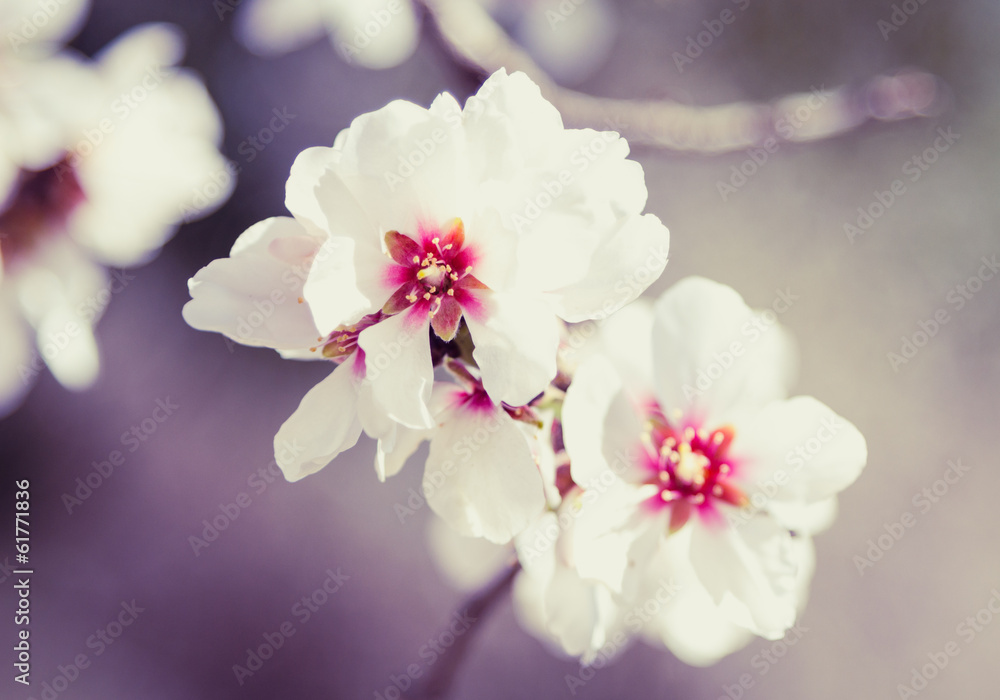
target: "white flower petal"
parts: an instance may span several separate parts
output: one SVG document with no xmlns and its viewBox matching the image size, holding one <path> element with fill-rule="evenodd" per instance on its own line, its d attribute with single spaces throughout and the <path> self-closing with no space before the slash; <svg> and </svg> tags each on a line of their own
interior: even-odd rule
<svg viewBox="0 0 1000 700">
<path fill-rule="evenodd" d="M 99 367 L 99 358 L 97 346 L 91 326 L 72 310 L 65 305 L 52 309 L 36 326 L 36 341 L 46 363 L 54 376 L 64 387 L 74 390 L 81 390 L 89 388 L 97 378 Z"/>
<path fill-rule="evenodd" d="M 571 460 L 572 475 L 575 482 L 585 488 L 614 476 L 631 483 L 640 482 L 644 475 L 635 461 L 635 451 L 645 427 L 622 389 L 621 380 L 610 362 L 602 356 L 596 354 L 578 368 L 567 391 L 562 411 L 564 444 Z"/>
<path fill-rule="evenodd" d="M 708 429 L 733 421 L 750 411 L 758 410 L 768 402 L 785 396 L 794 370 L 792 346 L 789 338 L 779 324 L 763 325 L 763 331 L 754 325 L 755 315 L 734 289 L 703 278 L 689 277 L 672 286 L 656 303 L 653 339 L 658 397 L 665 412 L 680 408 L 686 416 L 705 422 Z"/>
<path fill-rule="evenodd" d="M 242 10 L 236 14 L 235 32 L 241 43 L 254 53 L 264 56 L 282 54 L 302 47 L 318 38 L 323 33 L 326 14 L 325 3 L 318 0 L 250 0 Z"/>
<path fill-rule="evenodd" d="M 327 231 L 329 224 L 327 211 L 319 199 L 320 181 L 329 168 L 341 157 L 337 149 L 326 147 L 311 147 L 299 153 L 292 165 L 285 189 L 285 206 L 301 225 L 311 228 L 314 232 Z M 350 229 L 359 223 L 366 224 L 363 212 L 358 211 L 356 203 L 350 195 L 339 199 L 336 193 L 324 197 L 340 219 L 347 219 L 346 227 Z"/>
<path fill-rule="evenodd" d="M 183 315 L 188 324 L 197 329 L 220 332 L 235 341 L 250 346 L 262 346 L 288 350 L 303 350 L 316 345 L 319 336 L 308 305 L 298 303 L 299 289 L 320 242 L 294 220 L 286 217 L 275 217 L 256 224 L 243 233 L 236 241 L 229 258 L 215 260 L 196 274 L 188 283 L 192 299 L 183 307 Z"/>
<path fill-rule="evenodd" d="M 101 52 L 95 69 L 101 80 L 97 103 L 100 110 L 79 126 L 91 135 L 80 149 L 75 171 L 87 198 L 72 216 L 73 237 L 94 250 L 107 263 L 125 267 L 147 261 L 176 230 L 177 223 L 195 219 L 217 208 L 233 191 L 235 170 L 216 150 L 222 134 L 221 120 L 202 82 L 190 72 L 173 67 L 183 54 L 183 40 L 178 30 L 168 25 L 144 25 L 130 31 Z M 137 95 L 141 90 L 142 98 L 120 99 L 123 93 Z"/>
<path fill-rule="evenodd" d="M 306 394 L 293 414 L 280 428 L 274 439 L 276 461 L 288 481 L 297 481 L 322 469 L 340 453 L 354 446 L 361 434 L 361 425 L 356 413 L 359 378 L 355 372 L 353 358 L 336 368 L 331 374 L 315 386 Z"/>
<path fill-rule="evenodd" d="M 68 39 L 75 34 L 85 19 L 90 7 L 90 0 L 61 0 L 54 6 L 50 0 L 6 0 L 0 6 L 0 34 L 15 52 L 19 52 L 26 44 L 57 43 Z"/>
<path fill-rule="evenodd" d="M 424 440 L 430 439 L 433 431 L 424 429 L 415 429 L 394 423 L 388 435 L 378 440 L 375 463 L 376 473 L 380 481 L 397 474 Z"/>
<path fill-rule="evenodd" d="M 336 7 L 335 20 L 332 24 L 331 39 L 340 54 L 349 62 L 355 62 L 364 67 L 374 69 L 390 68 L 403 62 L 412 54 L 417 44 L 419 29 L 415 12 L 410 0 L 342 0 L 334 3 Z"/>
<path fill-rule="evenodd" d="M 699 580 L 690 561 L 691 528 L 686 528 L 664 539 L 654 561 L 650 564 L 645 585 L 639 596 L 640 601 L 631 620 L 643 624 L 642 631 L 647 639 L 659 641 L 681 660 L 690 665 L 707 666 L 743 647 L 753 639 L 753 634 L 747 629 L 733 623 L 712 599 Z"/>
<path fill-rule="evenodd" d="M 813 536 L 822 532 L 829 528 L 835 519 L 838 511 L 837 497 L 833 496 L 826 499 L 808 504 L 804 503 L 785 501 L 771 501 L 767 506 L 768 512 L 785 527 L 799 534 Z"/>
<path fill-rule="evenodd" d="M 698 521 L 692 521 L 687 527 L 693 527 L 690 552 L 691 561 L 702 585 L 732 621 L 770 639 L 779 639 L 795 620 L 798 597 L 796 586 L 798 571 L 793 542 L 788 530 L 766 516 L 758 515 L 738 528 L 702 526 Z"/>
<path fill-rule="evenodd" d="M 4 416 L 16 407 L 30 388 L 37 373 L 31 365 L 33 359 L 31 345 L 25 325 L 12 304 L 0 298 L 0 327 L 3 331 L 0 335 L 0 416 Z"/>
<path fill-rule="evenodd" d="M 428 321 L 412 317 L 408 311 L 385 319 L 361 332 L 358 343 L 365 353 L 366 379 L 370 383 L 373 401 L 389 418 L 411 428 L 429 428 L 434 423 L 428 407 L 433 385 L 433 371 L 430 353 Z"/>
<path fill-rule="evenodd" d="M 770 495 L 773 501 L 792 503 L 811 503 L 827 499 L 843 490 L 855 481 L 865 466 L 867 459 L 867 442 L 855 426 L 813 397 L 799 396 L 788 400 L 771 403 L 756 415 L 739 425 L 733 444 L 733 454 L 741 457 L 745 464 L 748 482 L 743 486 L 748 495 L 758 490 Z"/>
<path fill-rule="evenodd" d="M 608 484 L 602 481 L 580 494 L 575 494 L 569 512 L 573 517 L 572 542 L 572 563 L 582 578 L 601 582 L 613 591 L 630 594 L 638 583 L 634 577 L 655 550 L 656 545 L 666 528 L 666 521 L 661 518 L 650 520 L 638 512 L 646 495 L 640 490 L 619 482 Z"/>
<path fill-rule="evenodd" d="M 543 484 L 524 435 L 511 418 L 501 409 L 471 409 L 460 407 L 447 416 L 431 443 L 423 481 L 425 497 L 432 509 L 460 534 L 484 538 L 497 543 L 505 543 L 528 526 L 542 510 L 545 504 Z"/>
<path fill-rule="evenodd" d="M 605 319 L 634 300 L 652 283 L 657 280 L 666 265 L 669 246 L 669 231 L 653 214 L 630 218 L 593 253 L 589 272 L 581 281 L 552 293 L 558 315 L 568 322 L 578 322 L 589 319 Z"/>
<path fill-rule="evenodd" d="M 556 359 L 559 342 L 559 324 L 550 307 L 543 301 L 515 293 L 495 293 L 486 297 L 487 307 L 484 320 L 466 314 L 466 320 L 475 345 L 474 357 L 481 371 L 484 387 L 492 400 L 515 406 L 525 405 L 541 393 L 556 374 Z"/>
</svg>

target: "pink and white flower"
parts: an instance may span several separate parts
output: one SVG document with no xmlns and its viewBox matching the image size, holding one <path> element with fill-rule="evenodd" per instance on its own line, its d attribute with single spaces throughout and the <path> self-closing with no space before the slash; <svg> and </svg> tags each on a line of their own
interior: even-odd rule
<svg viewBox="0 0 1000 700">
<path fill-rule="evenodd" d="M 604 315 L 632 301 L 663 269 L 670 234 L 654 215 L 640 213 L 647 199 L 641 166 L 627 159 L 628 145 L 615 133 L 564 129 L 560 116 L 525 75 L 499 72 L 462 108 L 448 93 L 438 97 L 429 110 L 401 100 L 356 119 L 331 148 L 309 148 L 296 159 L 287 185 L 286 204 L 293 217 L 273 219 L 241 236 L 230 259 L 212 263 L 194 277 L 185 317 L 193 327 L 222 332 L 239 342 L 276 348 L 288 357 L 314 356 L 342 363 L 330 378 L 313 390 L 281 432 L 315 448 L 282 466 L 290 480 L 310 474 L 355 442 L 361 429 L 381 441 L 377 467 L 382 478 L 396 472 L 425 430 L 437 430 L 428 469 L 432 473 L 448 437 L 492 419 L 501 427 L 490 437 L 517 452 L 515 463 L 532 466 L 497 488 L 541 492 L 535 467 L 509 424 L 509 413 L 529 405 L 554 379 L 561 323 Z M 445 518 L 468 533 L 504 540 L 528 523 L 521 514 L 490 518 L 486 502 L 462 503 L 464 489 L 488 488 L 476 480 L 490 472 L 467 473 L 464 461 L 453 499 L 442 492 L 431 502 Z M 443 408 L 433 406 L 434 367 L 448 354 L 474 367 L 477 388 L 466 388 L 466 398 Z M 263 325 L 240 333 L 239 322 L 290 276 L 304 280 L 299 303 L 279 304 Z M 501 497 L 492 516 L 512 504 Z M 531 510 L 541 495 L 526 500 Z"/>
<path fill-rule="evenodd" d="M 648 578 L 654 561 L 667 549 L 674 570 L 690 570 L 717 612 L 732 625 L 769 638 L 779 638 L 793 623 L 802 598 L 803 540 L 827 520 L 834 497 L 858 477 L 866 461 L 866 443 L 855 427 L 812 397 L 786 398 L 793 358 L 787 336 L 778 325 L 762 324 L 733 289 L 701 278 L 687 278 L 668 290 L 655 305 L 651 323 L 612 323 L 603 340 L 611 346 L 648 348 L 652 356 L 633 365 L 652 367 L 652 376 L 636 382 L 634 372 L 619 371 L 611 360 L 598 353 L 582 361 L 569 388 L 563 410 L 563 429 L 574 481 L 582 485 L 603 479 L 614 484 L 591 507 L 587 529 L 576 527 L 574 554 L 580 576 L 604 579 L 614 590 L 628 592 Z M 665 634 L 664 641 L 700 659 L 713 660 L 713 652 Z M 627 550 L 627 556 L 607 557 L 610 543 L 613 551 Z"/>
<path fill-rule="evenodd" d="M 526 76 L 498 71 L 462 109 L 449 94 L 439 96 L 429 110 L 401 101 L 355 120 L 330 149 L 311 149 L 300 155 L 289 183 L 289 207 L 298 222 L 327 236 L 303 290 L 321 335 L 381 310 L 385 318 L 360 333 L 359 346 L 365 350 L 374 394 L 392 419 L 411 427 L 429 427 L 428 401 L 433 377 L 428 334 L 447 344 L 466 325 L 486 393 L 493 402 L 522 407 L 543 391 L 555 374 L 560 321 L 579 321 L 609 313 L 634 299 L 665 266 L 668 232 L 654 215 L 640 213 L 647 199 L 641 166 L 627 159 L 628 145 L 615 133 L 565 129 L 559 115 Z M 645 284 L 635 283 L 635 270 L 646 265 Z"/>
</svg>

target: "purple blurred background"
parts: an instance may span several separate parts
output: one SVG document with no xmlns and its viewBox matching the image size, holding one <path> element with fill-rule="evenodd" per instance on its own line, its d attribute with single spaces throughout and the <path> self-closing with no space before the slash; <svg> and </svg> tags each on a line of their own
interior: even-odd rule
<svg viewBox="0 0 1000 700">
<path fill-rule="evenodd" d="M 997 435 L 1000 398 L 1000 276 L 987 281 L 960 310 L 947 297 L 1000 251 L 999 5 L 989 0 L 929 1 L 886 39 L 876 25 L 894 11 L 889 0 L 818 3 L 754 0 L 694 64 L 678 74 L 672 55 L 732 1 L 625 0 L 613 4 L 621 26 L 610 61 L 581 89 L 614 97 L 667 97 L 697 104 L 774 99 L 786 93 L 865 80 L 880 72 L 907 66 L 935 72 L 950 87 L 950 103 L 934 118 L 868 126 L 818 144 L 783 145 L 738 192 L 722 202 L 717 186 L 748 154 L 705 157 L 636 149 L 648 176 L 649 206 L 672 230 L 671 264 L 651 295 L 691 273 L 732 284 L 754 307 L 768 307 L 785 288 L 800 298 L 781 319 L 799 339 L 802 359 L 798 392 L 813 394 L 856 423 L 869 440 L 867 472 L 843 497 L 836 525 L 817 539 L 818 567 L 799 640 L 787 647 L 760 640 L 709 669 L 688 668 L 665 652 L 639 644 L 576 691 L 576 697 L 743 698 L 889 698 L 950 641 L 961 649 L 919 695 L 927 698 L 994 697 L 1000 680 L 1000 627 L 987 607 L 972 637 L 959 625 L 985 608 L 1000 585 Z M 400 523 L 393 508 L 419 485 L 420 456 L 386 485 L 376 480 L 369 441 L 304 483 L 287 484 L 273 467 L 272 436 L 326 367 L 284 361 L 268 350 L 244 348 L 187 327 L 180 316 L 189 276 L 227 250 L 247 225 L 283 212 L 284 182 L 296 153 L 311 145 L 327 145 L 353 117 L 401 97 L 426 105 L 442 90 L 463 98 L 477 88 L 474 76 L 454 65 L 429 31 L 410 61 L 376 73 L 347 65 L 325 41 L 279 59 L 254 58 L 231 38 L 233 12 L 220 19 L 210 0 L 160 2 L 98 0 L 74 47 L 91 55 L 126 29 L 145 21 L 174 21 L 190 37 L 186 63 L 202 74 L 227 124 L 223 152 L 240 166 L 238 187 L 228 204 L 207 219 L 184 227 L 154 262 L 135 271 L 98 326 L 103 375 L 91 391 L 69 394 L 45 372 L 19 412 L 0 422 L 0 516 L 13 520 L 14 480 L 31 480 L 33 682 L 29 692 L 13 682 L 12 577 L 0 584 L 0 646 L 5 649 L 0 698 L 37 698 L 80 653 L 90 661 L 56 698 L 374 698 L 411 664 L 464 598 L 443 580 L 426 550 L 426 511 Z M 580 667 L 554 656 L 519 628 L 505 600 L 479 628 L 453 696 L 478 699 L 571 697 L 564 677 Z M 865 234 L 850 241 L 842 229 L 935 140 L 939 126 L 961 136 Z M 942 307 L 951 319 L 910 361 L 894 370 L 886 358 Z M 63 498 L 116 449 L 126 460 L 69 514 Z M 238 683 L 232 668 L 282 626 L 295 631 L 260 669 Z M 857 559 L 907 511 L 916 520 L 876 563 L 859 571 Z M 241 495 L 246 508 L 197 555 L 189 540 Z M 269 124 L 275 108 L 296 116 L 252 161 L 244 142 Z M 321 588 L 331 569 L 349 578 L 306 619 L 296 603 Z M 921 507 L 912 499 L 944 477 L 951 459 L 972 469 Z M 141 612 L 109 646 L 91 635 L 117 632 L 119 612 L 134 600 Z M 157 400 L 176 407 L 158 424 Z M 132 443 L 132 425 L 145 439 Z"/>
</svg>

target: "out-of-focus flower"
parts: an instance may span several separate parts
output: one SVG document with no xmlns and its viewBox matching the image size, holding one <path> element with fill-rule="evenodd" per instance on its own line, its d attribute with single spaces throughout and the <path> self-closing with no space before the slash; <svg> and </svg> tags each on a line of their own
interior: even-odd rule
<svg viewBox="0 0 1000 700">
<path fill-rule="evenodd" d="M 285 53 L 300 48 L 327 33 L 335 48 L 346 61 L 374 69 L 388 68 L 399 64 L 411 55 L 418 41 L 419 26 L 411 0 L 252 0 L 237 15 L 236 32 L 242 43 L 255 53 L 266 56 Z"/>
<path fill-rule="evenodd" d="M 708 664 L 740 643 L 732 625 L 769 638 L 779 638 L 793 623 L 803 595 L 802 568 L 812 558 L 802 541 L 828 521 L 834 496 L 856 479 L 866 462 L 866 442 L 854 426 L 811 397 L 785 398 L 790 378 L 791 350 L 781 327 L 762 322 L 732 289 L 698 277 L 680 281 L 657 302 L 652 323 L 611 323 L 605 328 L 606 344 L 650 348 L 653 360 L 637 364 L 652 367 L 653 375 L 638 383 L 599 353 L 582 361 L 568 390 L 563 411 L 563 432 L 576 484 L 607 483 L 604 494 L 585 505 L 573 537 L 573 558 L 580 576 L 606 582 L 611 589 L 630 596 L 656 578 L 652 564 L 666 550 L 669 562 L 658 568 L 683 573 L 689 587 L 698 584 L 707 595 L 686 596 L 692 607 L 674 607 L 678 620 L 710 600 L 702 639 L 697 625 L 668 626 L 659 638 L 688 660 Z"/>
<path fill-rule="evenodd" d="M 174 232 L 179 221 L 211 210 L 228 196 L 232 183 L 217 147 L 221 139 L 221 121 L 199 78 L 175 67 L 183 52 L 182 41 L 174 28 L 159 25 L 136 28 L 106 48 L 93 62 L 67 52 L 52 56 L 0 55 L 0 134 L 4 138 L 0 163 L 4 192 L 0 217 L 0 412 L 7 412 L 20 400 L 43 365 L 48 365 L 56 378 L 68 388 L 83 389 L 95 380 L 99 363 L 93 328 L 112 295 L 128 284 L 125 275 L 109 276 L 103 265 L 130 266 L 147 261 Z M 32 352 L 31 333 L 38 349 Z"/>
<path fill-rule="evenodd" d="M 32 53 L 50 53 L 58 49 L 63 41 L 74 35 L 85 19 L 90 7 L 90 0 L 5 0 L 0 6 L 0 36 L 4 36 L 4 41 L 0 47 L 0 53 L 20 54 L 23 50 Z"/>
<path fill-rule="evenodd" d="M 602 316 L 632 301 L 664 268 L 670 235 L 655 216 L 641 214 L 647 197 L 640 165 L 627 159 L 628 145 L 615 133 L 564 129 L 560 116 L 525 75 L 497 72 L 462 109 L 448 93 L 438 97 L 429 110 L 401 100 L 359 118 L 338 136 L 332 148 L 309 148 L 296 159 L 286 188 L 286 205 L 294 218 L 273 219 L 244 234 L 228 260 L 215 261 L 193 277 L 185 318 L 195 328 L 221 332 L 240 343 L 273 347 L 288 357 L 312 356 L 344 363 L 309 395 L 278 436 L 295 434 L 308 449 L 279 463 L 290 480 L 311 474 L 354 443 L 361 429 L 381 440 L 377 466 L 381 477 L 394 473 L 427 429 L 435 429 L 428 472 L 434 473 L 453 441 L 448 438 L 485 421 L 500 427 L 489 435 L 515 450 L 509 415 L 533 402 L 554 378 L 561 323 Z M 524 514 L 503 516 L 508 500 L 494 504 L 496 518 L 484 515 L 489 503 L 465 491 L 475 485 L 452 476 L 457 492 L 439 491 L 431 505 L 456 527 L 502 541 L 527 524 Z M 476 386 L 438 410 L 432 407 L 433 369 L 447 354 L 475 365 Z M 531 458 L 524 446 L 506 467 L 512 474 Z M 541 486 L 535 474 L 528 505 L 541 507 Z M 246 324 L 258 304 L 270 305 L 257 325 Z M 519 476 L 495 488 L 528 489 Z M 276 292 L 299 303 L 272 303 Z M 494 487 L 484 481 L 475 487 L 485 493 Z"/>
<path fill-rule="evenodd" d="M 602 67 L 610 55 L 617 33 L 617 18 L 610 4 L 604 0 L 468 0 L 480 4 L 524 47 L 539 66 L 563 85 L 575 85 L 585 80 Z"/>
</svg>

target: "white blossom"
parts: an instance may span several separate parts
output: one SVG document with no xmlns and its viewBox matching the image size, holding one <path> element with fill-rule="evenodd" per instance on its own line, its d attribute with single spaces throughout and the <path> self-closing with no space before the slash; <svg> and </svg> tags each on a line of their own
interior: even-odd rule
<svg viewBox="0 0 1000 700">
<path fill-rule="evenodd" d="M 697 638 L 697 625 L 667 626 L 658 636 L 679 653 L 703 664 L 714 660 L 738 644 L 732 625 L 774 640 L 792 625 L 803 598 L 803 571 L 812 557 L 807 538 L 827 520 L 833 497 L 857 478 L 866 461 L 866 443 L 856 428 L 817 400 L 803 396 L 786 399 L 793 359 L 786 334 L 780 326 L 763 324 L 731 288 L 699 278 L 687 278 L 668 290 L 656 304 L 651 323 L 610 323 L 602 341 L 616 348 L 648 347 L 651 359 L 629 364 L 630 369 L 652 367 L 652 377 L 618 370 L 614 361 L 599 353 L 582 361 L 569 388 L 561 416 L 574 481 L 580 485 L 607 482 L 606 494 L 595 500 L 574 537 L 574 558 L 581 577 L 601 579 L 626 596 L 656 580 L 656 571 L 673 571 L 701 590 L 683 598 L 706 609 L 704 630 L 716 629 L 716 643 Z M 678 619 L 686 619 L 692 608 L 677 607 Z M 609 547 L 628 556 L 608 557 Z M 667 563 L 653 565 L 667 551 Z"/>
<path fill-rule="evenodd" d="M 251 0 L 237 14 L 237 35 L 246 47 L 260 55 L 282 54 L 302 47 L 326 34 L 340 55 L 349 62 L 373 69 L 389 68 L 402 62 L 411 55 L 417 44 L 419 29 L 415 10 L 410 0 Z"/>
<path fill-rule="evenodd" d="M 91 62 L 67 51 L 52 55 L 42 50 L 0 54 L 0 71 L 7 80 L 0 85 L 0 185 L 6 193 L 0 212 L 0 413 L 14 407 L 46 363 L 60 383 L 72 389 L 84 389 L 96 379 L 99 363 L 93 328 L 113 293 L 124 288 L 120 274 L 110 277 L 104 266 L 133 266 L 147 261 L 174 232 L 179 221 L 206 213 L 226 198 L 233 184 L 217 147 L 221 137 L 221 121 L 199 78 L 175 67 L 184 50 L 177 31 L 165 25 L 139 27 L 115 41 Z M 219 172 L 224 176 L 215 184 L 210 179 Z"/>
</svg>

